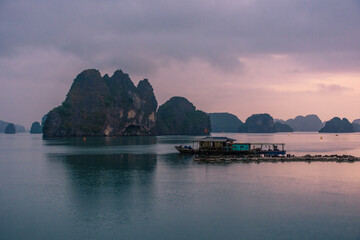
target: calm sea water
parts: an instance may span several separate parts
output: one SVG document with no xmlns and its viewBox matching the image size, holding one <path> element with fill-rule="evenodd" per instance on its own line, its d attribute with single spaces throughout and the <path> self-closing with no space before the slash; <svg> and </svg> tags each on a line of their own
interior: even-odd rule
<svg viewBox="0 0 360 240">
<path fill-rule="evenodd" d="M 191 157 L 181 157 L 173 147 L 178 144 L 191 144 L 195 138 L 182 136 L 152 137 L 88 138 L 86 142 L 80 138 L 44 140 L 38 135 L 23 134 L 9 135 L 0 134 L 0 239 L 210 239 L 360 239 L 360 163 L 319 163 L 203 164 L 194 162 Z M 293 133 L 289 134 L 225 134 L 242 142 L 284 142 L 289 153 L 299 155 L 310 154 L 349 154 L 360 156 L 360 134 L 339 134 Z"/>
</svg>

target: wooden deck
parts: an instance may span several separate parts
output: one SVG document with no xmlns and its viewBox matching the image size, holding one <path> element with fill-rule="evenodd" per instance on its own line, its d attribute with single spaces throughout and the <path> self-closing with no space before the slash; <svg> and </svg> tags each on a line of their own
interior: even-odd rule
<svg viewBox="0 0 360 240">
<path fill-rule="evenodd" d="M 216 156 L 200 155 L 196 155 L 193 160 L 198 162 L 217 163 L 222 163 L 226 162 L 227 163 L 234 162 L 251 163 L 272 162 L 276 163 L 277 162 L 309 162 L 307 163 L 316 162 L 334 162 L 343 163 L 341 162 L 347 163 L 360 162 L 360 157 L 356 157 L 349 155 L 318 155 L 310 156 L 312 155 L 298 156 L 293 156 L 295 155 L 287 156 L 266 157 L 254 156 L 239 156 L 235 155 L 231 156 L 230 155 Z"/>
</svg>

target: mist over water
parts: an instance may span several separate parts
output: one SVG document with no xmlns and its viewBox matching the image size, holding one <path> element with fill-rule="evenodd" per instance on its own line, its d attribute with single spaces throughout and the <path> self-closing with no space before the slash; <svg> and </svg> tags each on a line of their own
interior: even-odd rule
<svg viewBox="0 0 360 240">
<path fill-rule="evenodd" d="M 85 141 L 81 138 L 64 138 L 43 140 L 41 136 L 25 134 L 8 135 L 0 134 L 0 239 L 193 239 L 360 239 L 360 163 L 295 163 L 207 164 L 194 162 L 191 157 L 180 156 L 173 147 L 178 144 L 191 144 L 197 137 L 179 136 L 144 137 L 89 138 Z M 217 136 L 228 136 L 242 142 L 284 142 L 289 153 L 297 155 L 312 154 L 351 154 L 360 157 L 360 133 L 344 134 L 294 133 L 272 134 L 213 134 Z"/>
</svg>

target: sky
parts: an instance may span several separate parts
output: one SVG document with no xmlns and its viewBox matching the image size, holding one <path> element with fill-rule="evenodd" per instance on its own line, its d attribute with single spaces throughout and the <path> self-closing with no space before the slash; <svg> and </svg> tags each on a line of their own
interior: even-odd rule
<svg viewBox="0 0 360 240">
<path fill-rule="evenodd" d="M 61 0 L 0 0 L 0 119 L 22 124 L 29 128 L 33 121 L 40 121 L 42 116 L 62 102 L 77 74 L 86 69 L 94 68 L 110 75 L 119 68 L 128 73 L 135 84 L 144 78 L 148 78 L 154 89 L 158 103 L 162 104 L 172 96 L 184 96 L 198 108 L 206 112 L 229 112 L 235 114 L 243 121 L 253 113 L 270 113 L 274 118 L 289 119 L 299 115 L 316 114 L 324 121 L 336 116 L 347 118 L 351 121 L 360 117 L 360 26 L 360 0 L 198 0 L 173 1 L 169 0 L 121 0 Z"/>
</svg>

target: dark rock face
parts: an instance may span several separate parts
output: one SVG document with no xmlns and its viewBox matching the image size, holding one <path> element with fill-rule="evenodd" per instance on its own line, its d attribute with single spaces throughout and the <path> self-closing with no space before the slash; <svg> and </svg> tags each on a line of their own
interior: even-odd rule
<svg viewBox="0 0 360 240">
<path fill-rule="evenodd" d="M 112 77 L 107 76 L 101 77 L 100 72 L 94 69 L 90 69 L 82 72 L 76 77 L 66 98 L 62 105 L 50 111 L 47 115 L 43 128 L 44 137 L 69 136 L 105 136 L 128 135 L 146 135 L 150 134 L 155 124 L 156 118 L 157 101 L 154 95 L 152 87 L 147 79 L 141 80 L 136 88 L 128 75 L 119 70 L 114 73 Z"/>
<path fill-rule="evenodd" d="M 16 132 L 15 125 L 13 123 L 9 123 L 5 129 L 4 132 L 6 134 L 15 134 Z"/>
<path fill-rule="evenodd" d="M 42 128 L 39 122 L 34 122 L 31 127 L 30 132 L 32 134 L 42 134 Z"/>
<path fill-rule="evenodd" d="M 294 131 L 289 125 L 278 122 L 275 122 L 275 128 L 277 132 L 292 132 Z"/>
<path fill-rule="evenodd" d="M 338 133 L 355 132 L 353 125 L 345 118 L 341 119 L 337 117 L 334 117 L 334 118 L 327 122 L 326 122 L 325 126 L 318 132 L 331 133 Z"/>
<path fill-rule="evenodd" d="M 211 124 L 212 132 L 237 132 L 238 129 L 243 123 L 238 117 L 232 114 L 228 113 L 209 113 Z"/>
<path fill-rule="evenodd" d="M 273 133 L 277 131 L 274 123 L 274 119 L 268 114 L 255 114 L 251 116 L 250 116 L 243 125 L 239 127 L 238 132 L 247 133 Z"/>
<path fill-rule="evenodd" d="M 285 122 L 288 125 L 295 131 L 318 131 L 323 127 L 323 123 L 322 122 L 317 115 L 315 115 L 311 114 L 313 115 L 299 116 L 298 116 L 294 119 L 290 119 Z"/>
<path fill-rule="evenodd" d="M 204 112 L 196 109 L 194 105 L 185 98 L 181 97 L 173 97 L 158 108 L 158 116 L 156 126 L 156 134 L 161 135 L 207 135 L 211 132 L 211 128 L 210 117 Z"/>
</svg>

